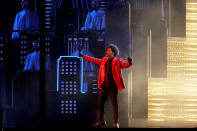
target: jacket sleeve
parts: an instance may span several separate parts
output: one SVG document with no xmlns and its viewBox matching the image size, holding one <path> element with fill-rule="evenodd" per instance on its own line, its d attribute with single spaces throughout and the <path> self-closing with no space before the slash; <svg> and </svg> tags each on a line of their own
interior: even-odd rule
<svg viewBox="0 0 197 131">
<path fill-rule="evenodd" d="M 30 60 L 30 56 L 29 54 L 26 58 L 26 62 L 24 67 L 24 71 L 29 70 Z"/>
<path fill-rule="evenodd" d="M 14 30 L 19 30 L 20 29 L 19 26 L 19 22 L 18 24 L 19 20 L 19 14 L 17 14 L 15 18 L 14 25 L 13 26 L 13 30 L 16 31 Z M 12 39 L 19 38 L 19 32 L 13 32 L 12 33 Z"/>
<path fill-rule="evenodd" d="M 119 58 L 120 62 L 120 67 L 123 68 L 127 68 L 131 66 L 133 64 L 128 61 L 125 62 L 123 59 Z"/>
<path fill-rule="evenodd" d="M 91 62 L 96 64 L 101 65 L 101 59 L 96 58 L 84 55 L 83 57 L 84 61 L 86 61 Z"/>
</svg>

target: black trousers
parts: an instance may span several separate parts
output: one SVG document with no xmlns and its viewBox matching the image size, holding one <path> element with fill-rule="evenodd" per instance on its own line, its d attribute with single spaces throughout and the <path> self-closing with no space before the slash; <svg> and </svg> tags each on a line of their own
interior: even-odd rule
<svg viewBox="0 0 197 131">
<path fill-rule="evenodd" d="M 118 122 L 118 104 L 117 100 L 118 90 L 116 86 L 112 87 L 107 87 L 107 88 L 103 86 L 102 86 L 100 91 L 99 98 L 99 104 L 98 108 L 100 109 L 98 109 L 99 115 L 99 121 L 103 121 L 104 119 L 103 120 L 104 112 L 104 105 L 107 100 L 107 99 L 109 95 L 112 103 L 113 109 L 113 122 L 116 123 Z"/>
</svg>

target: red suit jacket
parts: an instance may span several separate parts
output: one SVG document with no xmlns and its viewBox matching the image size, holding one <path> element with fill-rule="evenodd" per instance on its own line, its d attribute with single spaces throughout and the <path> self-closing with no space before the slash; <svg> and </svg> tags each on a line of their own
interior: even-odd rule
<svg viewBox="0 0 197 131">
<path fill-rule="evenodd" d="M 125 62 L 121 58 L 117 58 L 115 57 L 112 62 L 112 72 L 114 80 L 119 91 L 125 88 L 124 82 L 121 71 L 121 68 L 127 68 L 131 66 L 132 65 L 129 61 Z M 84 55 L 83 57 L 85 61 L 87 61 L 100 65 L 98 80 L 98 87 L 99 89 L 104 82 L 105 76 L 105 64 L 109 58 L 108 57 L 104 57 L 101 59 L 96 58 L 88 56 L 86 56 Z"/>
</svg>

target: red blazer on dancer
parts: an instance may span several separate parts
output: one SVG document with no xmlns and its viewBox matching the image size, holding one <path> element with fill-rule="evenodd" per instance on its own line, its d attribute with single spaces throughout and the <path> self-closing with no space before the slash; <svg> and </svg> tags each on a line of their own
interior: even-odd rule
<svg viewBox="0 0 197 131">
<path fill-rule="evenodd" d="M 92 125 L 95 127 L 95 128 L 104 126 L 105 127 L 107 126 L 106 122 L 104 119 L 104 105 L 109 95 L 111 100 L 113 108 L 113 128 L 119 128 L 118 119 L 118 104 L 117 100 L 118 90 L 120 91 L 121 90 L 125 88 L 125 87 L 121 71 L 121 68 L 127 68 L 131 66 L 132 64 L 132 58 L 130 57 L 127 58 L 128 61 L 127 62 L 123 61 L 123 59 L 115 57 L 119 55 L 119 50 L 117 46 L 113 44 L 110 44 L 107 49 L 106 52 L 106 57 L 104 57 L 101 59 L 96 58 L 84 55 L 80 53 L 80 49 L 79 52 L 79 56 L 84 58 L 84 60 L 90 62 L 100 65 L 100 67 L 98 79 L 98 88 L 101 88 L 99 95 L 98 115 L 98 122 Z"/>
<path fill-rule="evenodd" d="M 112 62 L 112 72 L 114 80 L 119 91 L 125 88 L 124 82 L 121 71 L 121 68 L 127 68 L 131 66 L 133 64 L 129 62 L 130 61 L 124 62 L 123 59 L 119 58 L 114 58 Z M 83 57 L 85 61 L 87 61 L 100 65 L 99 75 L 98 82 L 98 88 L 100 88 L 104 81 L 105 77 L 105 64 L 109 58 L 108 57 L 104 57 L 101 59 L 96 58 L 88 56 L 86 56 L 84 55 Z"/>
</svg>

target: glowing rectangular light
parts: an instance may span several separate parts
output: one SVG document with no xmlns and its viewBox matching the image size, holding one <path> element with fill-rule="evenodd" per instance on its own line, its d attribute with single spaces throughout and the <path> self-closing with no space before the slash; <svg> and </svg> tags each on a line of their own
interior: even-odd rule
<svg viewBox="0 0 197 131">
<path fill-rule="evenodd" d="M 63 64 L 59 62 L 61 62 L 61 59 L 66 58 L 71 58 L 80 59 L 80 73 L 79 71 L 80 75 L 80 89 L 81 93 L 85 93 L 83 90 L 83 59 L 82 57 L 72 56 L 60 56 L 58 60 L 57 61 L 57 92 L 59 91 L 60 87 L 60 74 L 65 75 L 76 75 L 76 72 L 74 68 L 73 71 L 71 67 L 75 68 L 74 67 L 73 63 L 74 64 L 75 63 L 67 62 L 65 64 L 66 68 L 68 68 L 70 69 L 69 71 L 66 69 L 65 68 L 65 72 L 64 70 L 59 70 L 62 68 L 59 66 Z M 70 67 L 69 65 L 70 63 Z"/>
<path fill-rule="evenodd" d="M 186 0 L 186 38 L 169 37 L 167 43 L 167 78 L 149 78 L 148 83 L 148 120 L 156 122 L 163 121 L 176 121 L 193 122 L 197 123 L 197 114 L 196 116 L 197 111 L 196 107 L 197 107 L 197 75 L 197 26 L 197 0 Z"/>
</svg>

